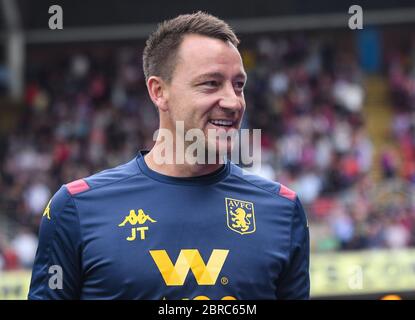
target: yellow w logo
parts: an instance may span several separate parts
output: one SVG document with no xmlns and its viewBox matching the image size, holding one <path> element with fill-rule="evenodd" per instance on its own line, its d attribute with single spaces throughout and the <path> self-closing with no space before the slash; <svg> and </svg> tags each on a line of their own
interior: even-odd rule
<svg viewBox="0 0 415 320">
<path fill-rule="evenodd" d="M 207 264 L 205 264 L 198 250 L 194 249 L 185 249 L 181 251 L 174 266 L 172 262 L 165 250 L 150 250 L 150 253 L 158 268 L 167 286 L 181 286 L 183 285 L 190 268 L 191 269 L 197 281 L 198 285 L 215 285 L 216 281 L 226 259 L 228 254 L 229 250 L 224 250 L 214 249 Z"/>
</svg>

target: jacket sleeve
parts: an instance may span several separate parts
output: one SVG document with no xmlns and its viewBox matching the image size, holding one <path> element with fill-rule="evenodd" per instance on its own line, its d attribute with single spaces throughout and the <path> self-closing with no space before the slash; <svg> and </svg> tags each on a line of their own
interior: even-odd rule
<svg viewBox="0 0 415 320">
<path fill-rule="evenodd" d="M 310 247 L 309 246 L 309 231 L 307 217 L 300 201 L 297 196 L 295 206 L 292 222 L 291 234 L 290 259 L 285 270 L 283 272 L 277 287 L 277 299 L 309 299 L 310 289 L 309 266 Z"/>
<path fill-rule="evenodd" d="M 56 299 L 79 299 L 81 288 L 81 248 L 82 244 L 81 239 L 79 218 L 74 200 L 64 185 L 59 190 L 52 198 L 45 210 L 42 217 L 39 233 L 39 241 L 32 273 L 31 281 L 28 298 L 33 300 Z"/>
</svg>

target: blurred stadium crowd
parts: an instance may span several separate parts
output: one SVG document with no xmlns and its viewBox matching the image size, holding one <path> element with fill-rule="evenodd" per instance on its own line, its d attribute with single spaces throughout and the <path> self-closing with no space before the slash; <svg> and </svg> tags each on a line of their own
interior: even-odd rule
<svg viewBox="0 0 415 320">
<path fill-rule="evenodd" d="M 375 164 L 374 144 L 368 133 L 367 124 L 363 111 L 365 100 L 364 74 L 359 66 L 354 46 L 333 40 L 296 34 L 287 36 L 272 36 L 256 37 L 242 42 L 241 50 L 248 75 L 246 92 L 247 110 L 244 122 L 245 127 L 262 129 L 262 166 L 256 173 L 285 184 L 297 192 L 305 205 L 310 224 L 311 246 L 314 252 L 376 248 L 397 248 L 415 245 L 415 206 L 411 200 L 415 177 L 415 51 L 396 51 L 389 55 L 385 65 L 385 72 L 389 85 L 394 116 L 391 120 L 391 135 L 396 144 L 383 150 L 379 158 L 380 176 L 374 177 L 371 173 Z M 153 132 L 158 128 L 158 116 L 147 95 L 141 64 L 142 46 L 118 45 L 87 45 L 45 49 L 33 49 L 27 58 L 24 106 L 18 113 L 15 129 L 0 140 L 0 225 L 7 226 L 0 229 L 0 271 L 31 266 L 36 248 L 38 227 L 44 209 L 53 193 L 63 184 L 127 161 L 136 155 L 139 149 L 149 149 L 153 143 Z"/>
</svg>

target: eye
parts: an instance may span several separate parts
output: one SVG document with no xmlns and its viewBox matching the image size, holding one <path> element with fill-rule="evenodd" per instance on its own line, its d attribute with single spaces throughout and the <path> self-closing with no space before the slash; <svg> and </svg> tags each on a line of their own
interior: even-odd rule
<svg viewBox="0 0 415 320">
<path fill-rule="evenodd" d="M 244 81 L 239 81 L 235 82 L 235 85 L 236 89 L 242 91 L 244 89 L 245 83 Z"/>
<path fill-rule="evenodd" d="M 203 83 L 202 84 L 202 85 L 210 87 L 217 87 L 219 86 L 219 82 L 215 80 L 209 80 L 211 81 L 207 81 Z"/>
</svg>

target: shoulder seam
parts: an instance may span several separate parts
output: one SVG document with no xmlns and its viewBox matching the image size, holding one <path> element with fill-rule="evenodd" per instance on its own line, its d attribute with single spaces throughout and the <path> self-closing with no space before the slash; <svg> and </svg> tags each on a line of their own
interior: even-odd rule
<svg viewBox="0 0 415 320">
<path fill-rule="evenodd" d="M 70 199 L 71 199 L 75 209 L 76 213 L 76 217 L 78 221 L 79 235 L 80 239 L 80 248 L 81 246 L 80 253 L 81 265 L 82 266 L 83 255 L 84 249 L 84 243 L 83 238 L 81 225 L 80 220 L 80 212 L 73 196 L 71 195 L 70 194 Z M 83 268 L 81 267 L 80 270 L 80 274 L 79 276 L 81 280 L 83 277 Z M 78 294 L 79 294 L 80 297 L 80 291 Z"/>
<path fill-rule="evenodd" d="M 294 238 L 293 234 L 295 233 L 293 232 L 294 222 L 296 209 L 298 208 L 296 201 L 293 209 L 291 217 L 290 230 L 290 239 L 289 254 L 289 258 L 287 262 L 289 264 L 291 263 L 292 257 L 292 251 Z"/>
<path fill-rule="evenodd" d="M 47 247 L 48 257 L 48 264 L 50 267 L 51 263 L 51 246 L 55 243 L 58 229 L 60 226 L 60 215 L 56 215 L 55 221 L 55 226 L 53 234 L 52 241 L 49 242 Z M 64 203 L 61 211 L 63 212 L 68 203 L 68 202 L 71 198 L 71 196 L 68 191 L 66 187 L 66 185 L 63 191 L 64 191 L 67 197 L 67 198 Z M 45 275 L 46 279 L 47 277 L 47 272 Z M 52 199 L 53 201 L 53 196 Z"/>
<path fill-rule="evenodd" d="M 290 229 L 290 261 L 291 259 L 291 254 L 293 246 L 294 238 L 293 234 L 294 234 L 293 230 L 294 224 L 295 215 L 297 210 L 298 210 L 298 206 L 297 202 L 296 202 L 292 212 L 291 224 Z"/>
<path fill-rule="evenodd" d="M 85 180 L 85 181 L 90 187 L 89 189 L 79 193 L 70 196 L 75 197 L 77 197 L 75 196 L 85 194 L 91 191 L 96 190 L 103 187 L 108 186 L 112 184 L 118 183 L 138 175 L 141 173 L 139 172 L 138 172 L 123 178 L 101 185 L 94 187 L 89 184 L 87 180 L 87 178 L 81 178 Z"/>
<path fill-rule="evenodd" d="M 66 187 L 65 186 L 64 190 L 66 194 L 67 198 L 65 201 L 63 207 L 62 205 L 62 210 L 63 212 L 66 206 L 67 206 L 68 202 L 71 198 L 71 196 Z M 60 220 L 59 215 L 57 215 L 56 222 L 57 222 L 56 227 L 54 231 L 53 240 L 51 243 L 53 243 L 55 240 L 57 229 L 58 225 L 60 225 Z M 49 247 L 48 245 L 48 249 L 49 251 Z M 50 255 L 49 256 L 50 258 Z"/>
<path fill-rule="evenodd" d="M 82 249 L 83 249 L 83 244 L 81 228 L 80 221 L 80 217 L 78 208 L 76 205 L 75 200 L 73 196 L 66 187 L 66 184 L 65 187 L 65 191 L 68 197 L 68 199 L 66 200 L 62 210 L 63 213 L 65 208 L 68 204 L 68 203 L 70 199 L 74 207 L 76 215 L 76 219 L 78 220 L 79 233 L 80 237 L 80 241 Z M 55 229 L 55 232 L 52 244 L 55 240 L 58 225 L 57 226 Z M 59 221 L 59 226 L 60 224 L 60 219 Z M 49 253 L 49 257 L 51 256 Z M 50 260 L 49 263 L 50 265 Z"/>
<path fill-rule="evenodd" d="M 281 195 L 276 191 L 274 192 L 267 189 L 263 187 L 259 186 L 256 184 L 241 177 L 236 174 L 235 173 L 235 177 L 258 188 L 268 192 L 271 193 L 271 194 L 287 200 L 292 202 L 295 203 L 295 199 L 293 200 L 292 200 L 288 198 L 284 197 Z M 276 183 L 278 183 L 281 187 L 281 183 L 277 182 L 273 182 Z"/>
<path fill-rule="evenodd" d="M 80 178 L 80 179 L 75 180 L 66 184 L 65 185 L 66 188 L 68 192 L 71 196 L 88 191 L 91 188 L 84 178 Z M 80 183 L 84 185 L 80 187 L 84 189 L 78 190 L 76 190 Z"/>
<path fill-rule="evenodd" d="M 301 224 L 307 229 L 309 228 L 308 222 L 308 218 L 305 210 L 301 203 L 300 199 L 296 199 L 298 200 L 295 203 L 295 208 L 294 215 L 297 214 L 299 214 L 299 219 Z M 293 217 L 294 219 L 294 216 Z"/>
<path fill-rule="evenodd" d="M 283 271 L 281 275 L 284 278 L 287 272 L 287 265 L 288 267 L 291 263 L 292 257 L 292 251 L 294 239 L 293 234 L 294 234 L 293 230 L 294 224 L 295 214 L 298 208 L 298 204 L 297 201 L 295 201 L 294 206 L 291 212 L 290 227 L 290 236 L 289 253 L 288 260 L 287 260 Z"/>
</svg>

